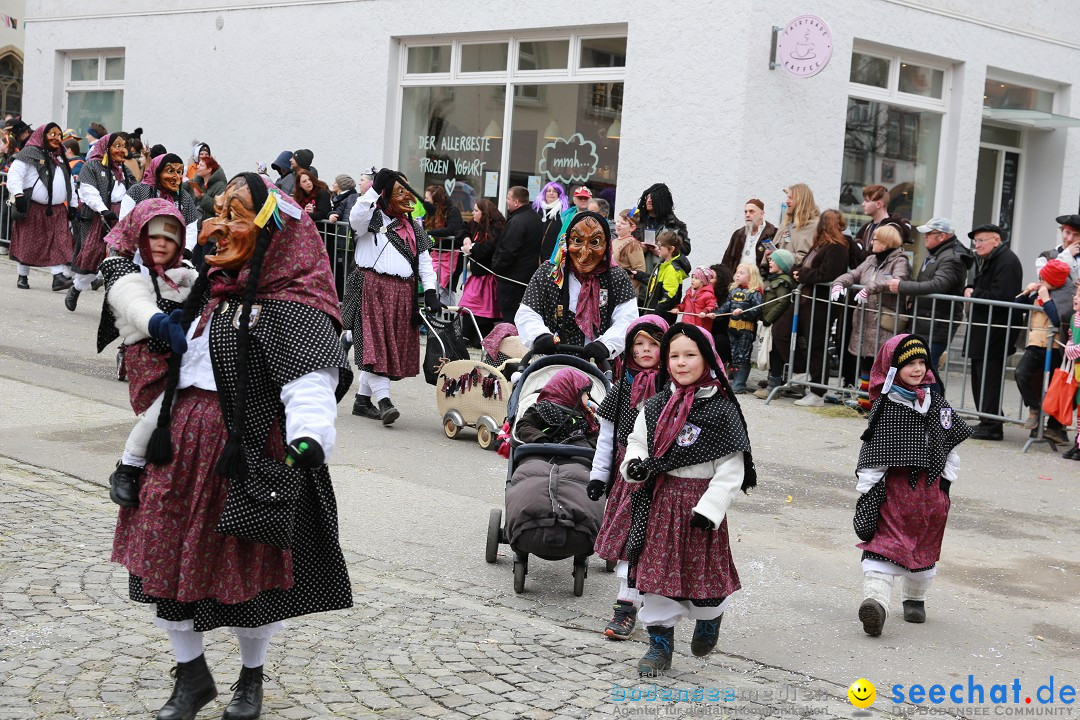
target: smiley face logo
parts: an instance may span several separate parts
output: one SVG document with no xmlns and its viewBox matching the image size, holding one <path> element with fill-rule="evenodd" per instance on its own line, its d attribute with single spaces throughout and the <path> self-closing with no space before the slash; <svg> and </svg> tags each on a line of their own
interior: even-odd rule
<svg viewBox="0 0 1080 720">
<path fill-rule="evenodd" d="M 864 709 L 873 704 L 876 698 L 876 688 L 871 682 L 863 678 L 860 678 L 849 686 L 848 693 L 848 697 L 853 706 Z"/>
</svg>

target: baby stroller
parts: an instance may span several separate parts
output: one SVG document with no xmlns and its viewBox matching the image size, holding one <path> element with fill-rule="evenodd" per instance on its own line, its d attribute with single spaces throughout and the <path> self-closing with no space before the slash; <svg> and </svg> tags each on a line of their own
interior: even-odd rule
<svg viewBox="0 0 1080 720">
<path fill-rule="evenodd" d="M 594 449 L 570 444 L 546 443 L 522 443 L 517 436 L 517 422 L 536 401 L 541 390 L 557 371 L 568 367 L 582 371 L 592 382 L 588 397 L 599 406 L 610 389 L 608 377 L 598 368 L 582 358 L 565 354 L 548 355 L 531 361 L 531 353 L 521 360 L 523 370 L 513 388 L 507 410 L 512 423 L 511 446 L 505 492 L 506 524 L 502 523 L 503 509 L 492 509 L 489 518 L 485 559 L 490 563 L 496 562 L 499 544 L 509 544 L 514 553 L 514 591 L 521 594 L 524 590 L 530 554 L 552 561 L 573 557 L 574 596 L 582 596 L 587 572 L 587 558 L 593 554 L 593 544 L 602 519 L 605 503 L 590 500 L 585 493 Z M 561 346 L 560 350 L 581 353 L 581 347 Z"/>
<path fill-rule="evenodd" d="M 444 433 L 450 440 L 458 437 L 462 428 L 475 428 L 477 441 L 482 449 L 495 450 L 499 432 L 507 415 L 507 402 L 510 395 L 509 373 L 505 372 L 508 364 L 522 357 L 527 352 L 516 337 L 507 337 L 500 345 L 500 356 L 504 349 L 511 359 L 496 366 L 494 360 L 485 356 L 483 360 L 473 360 L 466 352 L 464 358 L 447 345 L 447 340 L 453 341 L 458 338 L 445 337 L 450 324 L 427 316 L 422 312 L 422 317 L 429 328 L 429 345 L 434 338 L 442 349 L 441 363 L 433 368 L 437 410 L 441 414 Z M 447 307 L 446 311 L 452 313 L 467 313 L 476 327 L 475 318 L 470 310 L 464 307 Z M 476 326 L 477 336 L 481 333 Z"/>
</svg>

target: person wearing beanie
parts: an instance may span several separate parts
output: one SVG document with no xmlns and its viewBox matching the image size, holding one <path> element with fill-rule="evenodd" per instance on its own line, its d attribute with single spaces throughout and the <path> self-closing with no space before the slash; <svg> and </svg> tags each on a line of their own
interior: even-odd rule
<svg viewBox="0 0 1080 720">
<path fill-rule="evenodd" d="M 950 487 L 958 475 L 959 459 L 955 448 L 972 434 L 971 428 L 958 416 L 943 396 L 933 390 L 933 373 L 928 369 L 929 349 L 925 341 L 916 335 L 899 334 L 886 341 L 874 359 L 868 393 L 872 404 L 856 468 L 858 498 L 853 523 L 862 553 L 863 597 L 857 614 L 867 635 L 880 636 L 889 613 L 893 584 L 899 577 L 905 622 L 925 623 L 925 600 L 936 571 L 950 505 Z"/>
<path fill-rule="evenodd" d="M 715 272 L 706 266 L 699 266 L 690 273 L 691 284 L 682 301 L 677 307 L 681 321 L 703 327 L 711 333 L 715 313 L 718 303 L 712 285 L 716 277 Z"/>
<path fill-rule="evenodd" d="M 768 274 L 767 260 L 768 255 L 775 247 L 773 243 L 777 230 L 776 226 L 764 219 L 764 202 L 757 198 L 750 198 L 744 205 L 744 225 L 733 232 L 721 263 L 733 273 L 740 263 L 751 263 L 757 266 L 762 275 Z"/>
<path fill-rule="evenodd" d="M 334 223 L 348 219 L 352 208 L 358 197 L 355 180 L 349 175 L 341 174 L 336 177 L 331 188 L 333 194 L 331 198 L 331 211 L 327 221 Z"/>
<path fill-rule="evenodd" d="M 656 676 L 671 668 L 675 625 L 684 617 L 696 621 L 690 648 L 693 656 L 706 656 L 717 644 L 721 620 L 733 594 L 742 587 L 732 555 L 727 517 L 729 507 L 738 494 L 756 486 L 757 477 L 745 419 L 715 351 L 710 334 L 698 326 L 678 322 L 666 332 L 661 343 L 659 389 L 638 411 L 619 472 L 632 485 L 631 524 L 625 550 L 628 586 L 641 594 L 642 605 L 637 618 L 647 629 L 651 646 L 637 666 L 641 676 Z"/>
<path fill-rule="evenodd" d="M 290 160 L 291 170 L 295 173 L 297 169 L 302 169 L 310 171 L 317 179 L 319 174 L 316 168 L 312 165 L 314 154 L 310 149 L 300 149 L 293 152 L 291 162 Z"/>
<path fill-rule="evenodd" d="M 1055 368 L 1061 364 L 1062 354 L 1055 339 L 1063 343 L 1068 339 L 1066 334 L 1060 332 L 1062 315 L 1051 293 L 1063 289 L 1075 292 L 1076 287 L 1072 280 L 1069 266 L 1061 260 L 1051 259 L 1045 263 L 1039 271 L 1039 282 L 1030 283 L 1018 301 L 1032 305 L 1042 311 L 1033 310 L 1030 315 L 1024 353 L 1015 370 L 1015 380 L 1024 403 L 1029 408 L 1029 415 L 1024 427 L 1031 431 L 1031 437 L 1037 437 L 1042 401 L 1044 373 L 1047 348 L 1051 351 L 1050 367 Z M 1068 444 L 1067 430 L 1056 418 L 1049 414 L 1041 436 L 1054 443 Z"/>
<path fill-rule="evenodd" d="M 764 283 L 761 322 L 769 337 L 768 368 L 758 368 L 768 370 L 768 378 L 766 387 L 759 387 L 754 394 L 756 398 L 767 399 L 773 389 L 784 384 L 782 371 L 789 358 L 791 329 L 794 310 L 793 294 L 795 283 L 790 274 L 794 263 L 794 255 L 787 249 L 777 249 L 768 256 L 768 274 Z"/>
</svg>

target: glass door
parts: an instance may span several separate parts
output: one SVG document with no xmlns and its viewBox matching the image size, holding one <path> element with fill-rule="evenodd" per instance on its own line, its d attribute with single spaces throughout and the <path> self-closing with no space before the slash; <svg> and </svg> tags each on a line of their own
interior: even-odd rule
<svg viewBox="0 0 1080 720">
<path fill-rule="evenodd" d="M 1017 202 L 1023 131 L 983 125 L 977 168 L 976 191 L 972 221 L 972 228 L 985 224 L 996 224 L 1002 229 L 1004 241 L 1008 242 L 1013 227 L 1015 208 Z"/>
</svg>

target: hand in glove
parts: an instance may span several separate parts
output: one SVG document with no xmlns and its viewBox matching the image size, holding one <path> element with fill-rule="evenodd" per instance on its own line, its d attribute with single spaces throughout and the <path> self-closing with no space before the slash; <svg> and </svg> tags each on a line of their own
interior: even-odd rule
<svg viewBox="0 0 1080 720">
<path fill-rule="evenodd" d="M 831 287 L 830 298 L 831 301 L 835 301 L 841 297 L 841 296 L 846 295 L 847 289 L 840 285 L 835 285 Z"/>
<path fill-rule="evenodd" d="M 14 200 L 14 205 L 17 211 L 25 215 L 28 211 L 30 199 L 28 195 L 17 195 Z"/>
<path fill-rule="evenodd" d="M 597 362 L 610 359 L 610 350 L 601 340 L 595 340 L 584 346 L 584 353 L 587 358 Z"/>
<path fill-rule="evenodd" d="M 110 229 L 116 225 L 119 220 L 118 215 L 110 210 L 105 210 L 101 215 L 102 219 Z"/>
<path fill-rule="evenodd" d="M 597 501 L 601 499 L 606 492 L 607 484 L 603 480 L 597 479 L 593 479 L 589 481 L 586 490 L 587 494 L 590 500 Z"/>
<path fill-rule="evenodd" d="M 533 341 L 532 350 L 537 353 L 548 355 L 558 353 L 557 344 L 553 334 L 546 333 L 539 336 Z"/>
<path fill-rule="evenodd" d="M 855 299 L 857 303 L 861 305 L 866 303 L 868 296 L 868 291 L 866 288 L 862 288 L 855 296 Z"/>
<path fill-rule="evenodd" d="M 704 530 L 709 530 L 713 529 L 712 522 L 703 515 L 702 515 L 694 511 L 690 525 L 694 528 Z"/>
<path fill-rule="evenodd" d="M 1064 350 L 1065 357 L 1073 361 L 1080 360 L 1080 345 L 1070 342 L 1066 346 Z"/>
<path fill-rule="evenodd" d="M 399 174 L 394 170 L 387 168 L 383 168 L 376 173 L 372 185 L 377 193 L 382 194 L 384 190 L 392 187 L 395 182 L 399 179 Z"/>
<path fill-rule="evenodd" d="M 301 437 L 288 444 L 285 462 L 286 465 L 300 469 L 309 469 L 319 467 L 325 463 L 325 455 L 320 443 L 315 439 L 308 437 Z"/>
<path fill-rule="evenodd" d="M 626 475 L 629 480 L 636 482 L 645 482 L 652 474 L 649 468 L 639 459 L 633 459 L 627 464 Z"/>
<path fill-rule="evenodd" d="M 183 315 L 183 310 L 178 308 L 168 315 L 164 313 L 157 313 L 150 318 L 148 325 L 148 334 L 152 337 L 168 344 L 173 352 L 179 354 L 186 352 L 187 348 L 186 335 L 181 323 Z"/>
<path fill-rule="evenodd" d="M 439 313 L 444 307 L 438 298 L 438 294 L 436 290 L 425 290 L 424 295 L 425 306 L 428 313 L 433 315 Z"/>
</svg>

